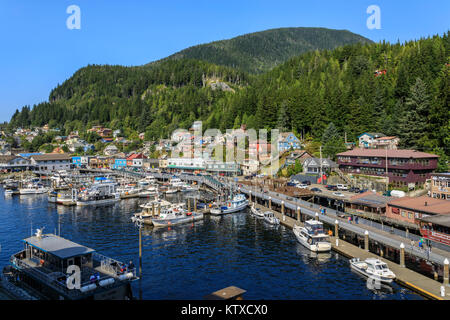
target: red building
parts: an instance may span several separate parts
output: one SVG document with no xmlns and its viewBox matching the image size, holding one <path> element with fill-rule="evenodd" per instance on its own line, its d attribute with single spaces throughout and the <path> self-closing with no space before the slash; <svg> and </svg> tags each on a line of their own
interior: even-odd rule
<svg viewBox="0 0 450 320">
<path fill-rule="evenodd" d="M 337 154 L 337 162 L 341 171 L 348 173 L 386 177 L 386 166 L 388 173 L 389 183 L 396 187 L 420 186 L 424 184 L 426 180 L 430 178 L 432 172 L 437 168 L 438 156 L 432 154 L 411 150 L 394 150 L 372 149 L 361 149 L 357 148 L 352 150 Z"/>
</svg>

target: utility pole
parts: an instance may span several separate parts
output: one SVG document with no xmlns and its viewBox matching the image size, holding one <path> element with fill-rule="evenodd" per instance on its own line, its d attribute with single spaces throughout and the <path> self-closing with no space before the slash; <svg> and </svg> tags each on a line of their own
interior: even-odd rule
<svg viewBox="0 0 450 320">
<path fill-rule="evenodd" d="M 322 164 L 322 146 L 320 146 L 320 179 L 322 185 L 323 183 L 323 179 Z"/>
<path fill-rule="evenodd" d="M 388 185 L 389 181 L 388 174 L 388 153 L 387 151 L 388 149 L 386 145 L 386 155 L 385 159 L 386 167 L 386 193 L 388 190 Z"/>
</svg>

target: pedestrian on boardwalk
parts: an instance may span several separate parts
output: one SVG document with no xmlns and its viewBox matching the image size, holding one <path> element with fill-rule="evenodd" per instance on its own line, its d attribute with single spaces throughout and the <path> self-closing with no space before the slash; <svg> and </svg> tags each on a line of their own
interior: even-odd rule
<svg viewBox="0 0 450 320">
<path fill-rule="evenodd" d="M 358 216 L 356 216 L 355 219 L 355 224 L 358 224 Z"/>
<path fill-rule="evenodd" d="M 414 240 L 411 239 L 411 250 L 413 250 L 414 246 Z"/>
</svg>

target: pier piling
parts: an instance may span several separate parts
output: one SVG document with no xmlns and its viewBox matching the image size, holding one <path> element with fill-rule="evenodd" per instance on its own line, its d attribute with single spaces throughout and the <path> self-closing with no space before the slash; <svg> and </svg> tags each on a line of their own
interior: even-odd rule
<svg viewBox="0 0 450 320">
<path fill-rule="evenodd" d="M 448 285 L 449 283 L 449 260 L 446 258 L 444 261 L 444 266 L 443 279 L 443 283 L 444 285 Z"/>
<path fill-rule="evenodd" d="M 403 243 L 401 243 L 400 246 L 400 267 L 405 267 L 405 251 L 404 249 L 405 247 Z"/>
<path fill-rule="evenodd" d="M 366 230 L 364 234 L 365 234 L 365 251 L 369 251 L 369 232 Z"/>
</svg>

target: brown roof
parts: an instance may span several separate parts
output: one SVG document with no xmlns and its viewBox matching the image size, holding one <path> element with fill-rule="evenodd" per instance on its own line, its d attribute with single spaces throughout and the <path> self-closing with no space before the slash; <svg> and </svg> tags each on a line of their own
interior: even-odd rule
<svg viewBox="0 0 450 320">
<path fill-rule="evenodd" d="M 371 191 L 367 191 L 367 192 L 362 193 L 351 197 L 350 200 L 351 203 L 360 204 L 372 207 L 379 207 L 384 208 L 389 201 L 389 197 L 377 194 Z"/>
<path fill-rule="evenodd" d="M 71 160 L 71 158 L 68 154 L 50 153 L 48 154 L 34 155 L 30 157 L 36 161 L 42 161 L 61 160 Z"/>
<path fill-rule="evenodd" d="M 408 197 L 404 197 L 397 199 L 389 201 L 388 206 L 395 206 L 402 207 L 406 209 L 434 214 L 450 214 L 450 203 L 448 200 L 444 200 L 433 198 L 427 196 L 423 196 L 415 198 Z"/>
<path fill-rule="evenodd" d="M 386 137 L 381 137 L 374 139 L 377 140 L 389 140 L 398 139 L 398 137 L 396 136 L 390 136 Z"/>
<path fill-rule="evenodd" d="M 434 216 L 429 216 L 419 219 L 425 222 L 428 222 L 439 225 L 443 226 L 450 227 L 450 215 L 432 215 Z"/>
<path fill-rule="evenodd" d="M 0 155 L 0 163 L 7 163 L 16 158 L 18 157 L 14 155 Z"/>
<path fill-rule="evenodd" d="M 387 156 L 390 158 L 438 158 L 439 156 L 432 154 L 417 151 L 413 150 L 407 150 L 401 149 L 397 150 L 387 150 Z M 344 152 L 337 154 L 337 156 L 357 156 L 378 157 L 386 157 L 386 149 L 367 149 L 355 148 L 355 149 Z"/>
</svg>

